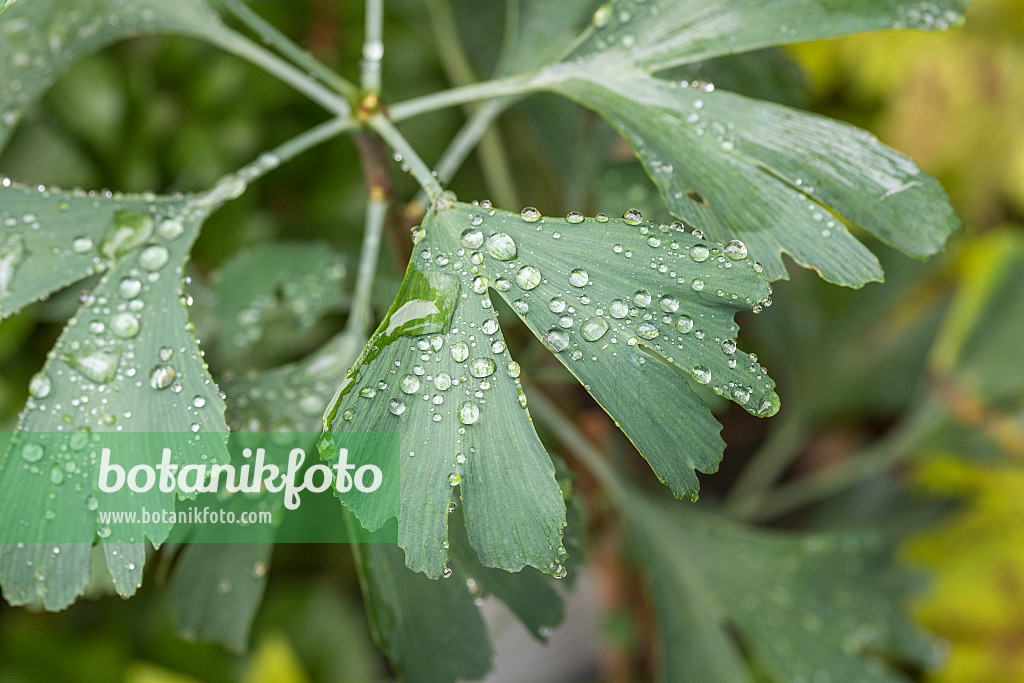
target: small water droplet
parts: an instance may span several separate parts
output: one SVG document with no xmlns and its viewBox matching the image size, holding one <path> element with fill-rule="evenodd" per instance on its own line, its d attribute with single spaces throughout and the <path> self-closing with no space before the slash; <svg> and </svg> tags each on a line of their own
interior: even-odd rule
<svg viewBox="0 0 1024 683">
<path fill-rule="evenodd" d="M 30 395 L 37 399 L 42 399 L 49 395 L 52 389 L 52 383 L 46 372 L 40 371 L 34 375 L 30 380 L 28 387 Z"/>
<path fill-rule="evenodd" d="M 584 221 L 584 217 L 582 213 L 573 211 L 568 213 L 565 218 L 567 222 L 572 224 L 576 224 L 580 223 Z"/>
<path fill-rule="evenodd" d="M 673 313 L 677 311 L 679 307 L 679 300 L 674 297 L 665 295 L 659 302 L 659 305 L 662 310 L 668 313 Z"/>
<path fill-rule="evenodd" d="M 161 223 L 157 230 L 158 235 L 165 240 L 171 241 L 182 235 L 184 231 L 184 227 L 180 221 L 171 219 L 169 219 L 161 222 Z"/>
<path fill-rule="evenodd" d="M 691 318 L 686 315 L 681 315 L 676 321 L 675 326 L 676 330 L 682 334 L 688 334 L 693 328 L 694 324 Z"/>
<path fill-rule="evenodd" d="M 506 366 L 506 371 L 509 376 L 513 378 L 518 378 L 521 372 L 521 368 L 519 363 L 515 361 L 509 361 Z"/>
<path fill-rule="evenodd" d="M 704 289 L 705 284 L 703 280 L 698 278 L 694 278 L 691 283 L 691 288 L 695 291 L 700 291 Z"/>
<path fill-rule="evenodd" d="M 494 373 L 496 368 L 494 360 L 488 357 L 474 358 L 470 363 L 470 371 L 473 376 L 479 378 L 487 377 Z"/>
<path fill-rule="evenodd" d="M 91 238 L 84 236 L 75 238 L 72 242 L 72 249 L 75 253 L 82 254 L 86 253 L 93 248 L 93 242 Z"/>
<path fill-rule="evenodd" d="M 44 450 L 42 446 L 36 443 L 26 443 L 21 450 L 21 456 L 26 462 L 33 463 L 38 461 L 44 456 Z"/>
<path fill-rule="evenodd" d="M 692 370 L 693 375 L 701 384 L 709 384 L 711 380 L 711 373 L 709 369 L 703 366 L 694 366 Z"/>
<path fill-rule="evenodd" d="M 96 382 L 105 383 L 113 379 L 120 359 L 120 353 L 114 350 L 104 349 L 82 356 L 69 356 L 67 362 L 84 376 Z"/>
<path fill-rule="evenodd" d="M 642 289 L 635 292 L 632 297 L 633 303 L 640 308 L 645 308 L 649 306 L 652 300 L 652 295 L 647 289 Z"/>
<path fill-rule="evenodd" d="M 729 354 L 733 354 L 737 349 L 737 339 L 728 339 L 722 342 L 721 347 L 724 353 Z"/>
<path fill-rule="evenodd" d="M 696 262 L 704 262 L 710 257 L 710 251 L 706 245 L 702 244 L 696 244 L 691 249 L 691 258 Z"/>
<path fill-rule="evenodd" d="M 127 277 L 120 281 L 118 288 L 119 294 L 126 299 L 132 299 L 136 297 L 140 294 L 142 287 L 141 283 L 138 279 Z"/>
<path fill-rule="evenodd" d="M 466 248 L 476 250 L 483 244 L 483 234 L 479 229 L 473 228 L 463 230 L 461 237 L 461 242 Z"/>
<path fill-rule="evenodd" d="M 659 336 L 659 332 L 655 325 L 649 322 L 641 322 L 637 328 L 637 334 L 641 337 L 648 340 L 653 339 Z"/>
<path fill-rule="evenodd" d="M 549 308 L 552 312 L 556 313 L 560 313 L 565 311 L 567 305 L 566 300 L 559 296 L 554 296 L 549 302 Z"/>
<path fill-rule="evenodd" d="M 416 393 L 420 387 L 420 381 L 415 375 L 409 374 L 405 374 L 401 379 L 399 384 L 401 391 L 409 395 Z"/>
<path fill-rule="evenodd" d="M 442 372 L 435 376 L 433 381 L 436 388 L 441 391 L 447 391 L 452 385 L 452 377 L 447 373 Z"/>
<path fill-rule="evenodd" d="M 120 210 L 115 213 L 113 218 L 114 224 L 105 236 L 99 247 L 100 253 L 108 259 L 116 260 L 126 253 L 139 247 L 151 237 L 153 230 L 153 218 L 147 214 L 129 210 Z"/>
<path fill-rule="evenodd" d="M 404 413 L 406 408 L 405 404 L 401 402 L 396 399 L 391 399 L 388 406 L 389 411 L 393 414 L 399 416 Z"/>
</svg>

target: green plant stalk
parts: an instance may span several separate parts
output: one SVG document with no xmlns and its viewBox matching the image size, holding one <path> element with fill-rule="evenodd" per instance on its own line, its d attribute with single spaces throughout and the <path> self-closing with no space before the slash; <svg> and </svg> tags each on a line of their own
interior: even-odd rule
<svg viewBox="0 0 1024 683">
<path fill-rule="evenodd" d="M 387 117 L 378 113 L 371 117 L 368 122 L 369 127 L 382 137 L 394 151 L 401 156 L 405 163 L 409 166 L 411 173 L 426 193 L 431 202 L 436 202 L 443 190 L 433 173 L 405 138 Z"/>
<path fill-rule="evenodd" d="M 806 425 L 798 413 L 794 411 L 784 411 L 777 424 L 773 425 L 772 432 L 747 464 L 730 490 L 724 504 L 724 515 L 736 518 L 743 518 L 755 512 L 767 492 L 800 452 L 807 439 Z"/>
<path fill-rule="evenodd" d="M 451 83 L 456 86 L 464 86 L 472 83 L 477 79 L 458 38 L 458 29 L 449 0 L 428 0 L 430 21 L 443 67 Z M 477 137 L 477 148 L 485 181 L 493 197 L 500 205 L 512 207 L 518 205 L 517 195 L 512 173 L 507 160 L 508 155 L 499 133 L 488 126 L 497 116 L 489 116 L 487 124 Z M 469 102 L 465 107 L 467 116 L 472 117 L 483 105 Z M 438 168 L 438 175 L 443 178 L 442 174 Z"/>
<path fill-rule="evenodd" d="M 379 93 L 381 86 L 381 62 L 384 50 L 383 37 L 383 0 L 367 0 L 366 5 L 364 44 L 362 48 L 361 77 L 361 83 L 363 90 L 367 93 Z"/>
<path fill-rule="evenodd" d="M 883 437 L 839 465 L 780 486 L 766 495 L 755 509 L 743 510 L 743 514 L 736 514 L 734 518 L 750 522 L 760 522 L 776 518 L 824 499 L 854 485 L 882 473 L 915 453 L 915 446 L 943 420 L 943 411 L 936 406 L 926 402 L 913 411 L 906 420 Z"/>
<path fill-rule="evenodd" d="M 237 17 L 263 39 L 265 43 L 274 47 L 283 55 L 330 87 L 352 101 L 358 98 L 358 88 L 347 80 L 320 62 L 309 53 L 296 44 L 272 25 L 239 0 L 223 0 L 224 5 Z"/>
<path fill-rule="evenodd" d="M 382 192 L 376 192 L 371 187 L 365 220 L 365 228 L 349 320 L 344 333 L 358 334 L 364 340 L 369 338 L 372 326 L 372 295 L 383 229 L 388 208 L 388 201 Z"/>
<path fill-rule="evenodd" d="M 281 80 L 338 116 L 348 116 L 352 110 L 349 103 L 344 97 L 325 87 L 308 75 L 274 53 L 255 43 L 241 34 L 227 27 L 211 32 L 211 40 L 220 47 L 258 66 Z"/>
<path fill-rule="evenodd" d="M 222 177 L 211 189 L 197 197 L 192 203 L 196 206 L 217 206 L 239 195 L 253 182 L 299 154 L 340 134 L 357 128 L 359 124 L 356 120 L 343 115 L 327 121 L 300 134 L 262 154 L 255 160 L 237 170 Z"/>
<path fill-rule="evenodd" d="M 539 78 L 537 74 L 522 74 L 514 76 L 490 80 L 454 88 L 397 103 L 389 107 L 391 121 L 398 122 L 430 112 L 479 100 L 490 99 L 510 95 L 517 95 L 539 89 L 551 81 Z"/>
<path fill-rule="evenodd" d="M 617 507 L 624 508 L 630 506 L 634 493 L 620 479 L 614 470 L 606 461 L 599 449 L 591 443 L 579 428 L 563 414 L 553 401 L 540 391 L 529 391 L 528 396 L 531 416 L 547 425 L 563 443 L 575 454 L 607 492 Z"/>
</svg>

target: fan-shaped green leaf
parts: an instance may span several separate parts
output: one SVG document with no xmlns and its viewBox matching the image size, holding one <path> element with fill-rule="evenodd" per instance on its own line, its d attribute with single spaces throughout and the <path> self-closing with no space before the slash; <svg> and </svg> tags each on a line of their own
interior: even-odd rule
<svg viewBox="0 0 1024 683">
<path fill-rule="evenodd" d="M 447 508 L 458 485 L 471 544 L 485 565 L 518 571 L 526 564 L 561 574 L 564 550 L 556 550 L 565 514 L 549 459 L 533 433 L 518 377 L 519 365 L 509 356 L 487 292 L 493 287 L 619 423 L 676 495 L 697 493 L 695 470 L 714 471 L 723 451 L 717 424 L 704 403 L 685 387 L 683 372 L 759 415 L 773 414 L 779 407 L 773 384 L 757 361 L 736 349 L 734 312 L 762 303 L 770 291 L 738 242 L 723 248 L 675 225 L 644 223 L 638 215 L 629 219 L 542 218 L 534 209 L 518 215 L 483 206 L 448 204 L 430 214 L 416 234 L 417 247 L 398 298 L 341 387 L 325 422 L 328 431 L 387 430 L 402 433 L 400 544 L 411 567 L 437 577 L 445 565 Z M 353 509 L 364 525 L 373 530 L 386 518 L 368 501 Z M 329 458 L 334 450 L 327 438 L 320 449 Z"/>
<path fill-rule="evenodd" d="M 653 71 L 722 55 L 858 32 L 892 28 L 943 29 L 961 23 L 966 0 L 612 0 L 602 6 L 593 16 L 592 31 L 576 49 L 569 59 L 591 59 L 610 64 L 631 64 Z"/>
<path fill-rule="evenodd" d="M 817 269 L 826 280 L 855 287 L 883 277 L 876 257 L 849 233 L 846 223 L 862 226 L 879 238 L 909 254 L 922 257 L 936 253 L 960 224 L 939 184 L 906 157 L 880 144 L 870 133 L 836 121 L 728 93 L 663 81 L 636 73 L 615 81 L 595 75 L 594 80 L 567 80 L 557 89 L 601 113 L 630 141 L 673 214 L 702 225 L 714 239 L 741 239 L 765 268 L 765 276 L 772 280 L 787 277 L 781 254 L 786 252 L 802 265 Z"/>
<path fill-rule="evenodd" d="M 30 0 L 9 8 L 0 19 L 0 150 L 4 146 L 13 129 L 27 108 L 63 73 L 79 58 L 122 39 L 148 33 L 171 33 L 209 37 L 224 29 L 203 0 L 178 0 L 171 2 L 156 0 L 76 0 L 72 6 L 63 0 Z"/>
<path fill-rule="evenodd" d="M 554 3 L 543 0 L 511 0 L 507 5 L 505 35 L 501 56 L 495 72 L 500 75 L 523 73 L 539 68 L 564 56 L 584 27 L 600 0 L 564 0 Z"/>
<path fill-rule="evenodd" d="M 936 664 L 937 650 L 904 616 L 901 601 L 909 598 L 915 582 L 891 564 L 892 548 L 873 534 L 860 533 L 798 535 L 755 530 L 650 500 L 638 492 L 623 509 L 651 590 L 651 604 L 657 615 L 661 642 L 661 680 L 750 681 L 743 655 L 728 633 L 734 632 L 755 669 L 766 672 L 771 680 L 909 681 L 882 661 L 901 662 L 922 666 Z M 694 666 L 706 666 L 705 671 L 695 672 Z"/>
<path fill-rule="evenodd" d="M 99 523 L 98 514 L 108 511 L 173 508 L 174 494 L 155 490 L 142 494 L 125 490 L 102 494 L 96 490 L 99 452 L 97 433 L 113 432 L 157 460 L 166 441 L 159 433 L 187 435 L 199 439 L 204 432 L 218 435 L 205 444 L 209 462 L 226 462 L 224 405 L 192 335 L 182 285 L 182 268 L 203 220 L 223 195 L 221 187 L 211 195 L 188 198 L 101 196 L 90 198 L 43 190 L 33 199 L 41 227 L 63 245 L 72 245 L 80 232 L 88 235 L 93 266 L 108 269 L 62 333 L 42 370 L 31 380 L 29 401 L 0 468 L 0 493 L 7 502 L 0 511 L 0 526 L 25 542 L 0 550 L 0 583 L 8 600 L 18 605 L 40 597 L 47 610 L 65 608 L 80 594 L 88 579 L 89 543 L 63 541 L 108 537 L 107 560 L 119 591 L 126 596 L 135 591 L 145 557 L 141 545 L 146 538 L 157 544 L 165 539 L 172 525 L 157 521 L 122 525 L 114 530 Z M 198 449 L 177 448 L 177 464 L 199 463 Z M 17 268 L 10 283 L 13 292 L 23 291 L 18 278 L 31 271 Z M 95 206 L 91 213 L 80 207 L 83 202 Z M 69 439 L 67 434 L 81 432 L 81 439 Z"/>
<path fill-rule="evenodd" d="M 219 344 L 222 354 L 232 356 L 252 345 L 262 336 L 265 319 L 277 306 L 300 329 L 309 329 L 321 315 L 338 305 L 342 295 L 342 279 L 345 273 L 344 266 L 336 254 L 324 244 L 289 241 L 278 241 L 260 245 L 232 256 L 214 272 L 211 284 L 216 301 L 217 314 L 221 324 Z"/>
</svg>

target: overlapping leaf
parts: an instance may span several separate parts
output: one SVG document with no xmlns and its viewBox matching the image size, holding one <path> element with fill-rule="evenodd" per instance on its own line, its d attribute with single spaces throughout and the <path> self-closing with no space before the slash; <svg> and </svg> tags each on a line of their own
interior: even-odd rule
<svg viewBox="0 0 1024 683">
<path fill-rule="evenodd" d="M 262 335 L 266 317 L 278 308 L 299 330 L 308 330 L 321 315 L 337 305 L 341 298 L 341 281 L 345 273 L 344 265 L 326 245 L 291 241 L 279 241 L 265 244 L 238 253 L 221 265 L 214 274 L 211 287 L 215 288 L 217 315 L 221 324 L 219 346 L 225 356 L 235 355 L 253 345 Z"/>
<path fill-rule="evenodd" d="M 614 64 L 630 63 L 651 72 L 685 63 L 782 44 L 801 42 L 858 32 L 894 28 L 941 30 L 960 23 L 967 0 L 771 0 L 610 0 L 594 14 L 591 33 L 578 45 L 570 58 L 602 60 Z"/>
<path fill-rule="evenodd" d="M 720 239 L 741 238 L 764 267 L 769 280 L 786 277 L 780 253 L 786 252 L 802 265 L 816 268 L 827 281 L 856 286 L 883 278 L 876 256 L 851 235 L 844 222 L 863 226 L 884 241 L 909 254 L 923 257 L 936 253 L 959 224 L 939 184 L 901 154 L 882 145 L 867 132 L 833 120 L 723 92 L 671 83 L 637 74 L 619 81 L 571 80 L 560 85 L 558 89 L 603 114 L 631 142 L 674 215 L 706 225 L 710 235 Z"/>
<path fill-rule="evenodd" d="M 604 116 L 631 143 L 674 215 L 699 223 L 714 240 L 743 239 L 770 281 L 787 277 L 781 254 L 788 253 L 799 263 L 817 270 L 829 281 L 857 287 L 883 276 L 875 256 L 848 232 L 848 225 L 858 225 L 912 256 L 926 257 L 936 252 L 960 224 L 939 185 L 907 159 L 856 128 L 775 105 L 754 102 L 704 85 L 671 82 L 652 77 L 653 72 L 717 56 L 849 32 L 898 27 L 941 29 L 960 22 L 963 0 L 928 3 L 915 1 L 849 3 L 836 1 L 780 0 L 769 2 L 685 2 L 621 0 L 607 3 L 595 12 L 591 27 L 566 58 L 539 71 L 533 84 L 571 97 Z M 552 14 L 553 25 L 561 25 L 562 13 Z"/>
<path fill-rule="evenodd" d="M 62 0 L 30 0 L 9 8 L 0 18 L 0 148 L 2 148 L 26 109 L 63 73 L 79 58 L 125 38 L 155 32 L 209 37 L 224 29 L 203 0 L 180 0 L 171 3 L 158 0 L 77 0 L 72 6 Z"/>
<path fill-rule="evenodd" d="M 891 665 L 935 666 L 941 652 L 907 621 L 901 603 L 910 597 L 915 581 L 891 564 L 892 548 L 875 536 L 867 533 L 800 535 L 758 531 L 653 502 L 638 492 L 623 509 L 650 587 L 661 643 L 661 679 L 734 682 L 759 680 L 748 667 L 765 673 L 770 680 L 909 681 Z"/>
<path fill-rule="evenodd" d="M 461 497 L 470 541 L 485 566 L 517 570 L 528 564 L 556 574 L 563 571 L 560 538 L 565 512 L 548 456 L 534 434 L 519 382 L 519 366 L 509 355 L 491 305 L 489 289 L 496 290 L 617 421 L 676 495 L 697 495 L 695 469 L 715 472 L 722 450 L 718 425 L 705 404 L 685 387 L 684 372 L 760 416 L 779 409 L 773 384 L 757 361 L 736 349 L 734 312 L 758 305 L 770 292 L 738 242 L 722 247 L 673 225 L 619 219 L 543 218 L 534 210 L 518 215 L 483 206 L 444 204 L 425 219 L 402 289 L 388 314 L 341 387 L 325 422 L 328 432 L 399 431 L 402 435 L 400 544 L 406 550 L 409 566 L 435 577 L 445 569 L 448 507 L 455 497 Z M 385 522 L 385 516 L 369 502 L 353 507 L 363 524 L 372 530 Z M 324 443 L 320 449 L 329 457 L 333 449 Z"/>
<path fill-rule="evenodd" d="M 96 435 L 103 432 L 137 433 L 140 444 L 157 433 L 213 433 L 222 435 L 207 443 L 209 462 L 225 461 L 223 403 L 191 333 L 181 281 L 185 259 L 204 219 L 223 194 L 186 198 L 152 198 L 36 191 L 9 184 L 0 191 L 18 211 L 32 211 L 32 217 L 6 215 L 16 223 L 4 233 L 25 246 L 9 271 L 8 287 L 19 302 L 41 297 L 62 283 L 36 279 L 35 269 L 63 261 L 79 264 L 77 272 L 106 271 L 62 333 L 42 370 L 31 380 L 29 402 L 0 468 L 0 493 L 7 502 L 0 513 L 0 525 L 25 543 L 0 550 L 0 581 L 8 601 L 16 605 L 39 598 L 49 610 L 68 606 L 88 582 L 89 543 L 52 543 L 52 539 L 110 538 L 105 545 L 108 566 L 121 594 L 132 595 L 139 582 L 144 561 L 144 539 L 160 544 L 166 537 L 171 525 L 155 522 L 122 526 L 116 530 L 100 525 L 97 515 L 104 511 L 173 508 L 174 494 L 120 492 L 98 495 L 96 488 L 99 452 Z M 198 449 L 176 449 L 176 464 L 199 464 Z M 158 458 L 161 450 L 155 441 L 144 451 Z M 55 433 L 81 432 L 81 439 L 70 440 Z M 27 274 L 29 284 L 21 286 L 22 274 Z"/>
</svg>

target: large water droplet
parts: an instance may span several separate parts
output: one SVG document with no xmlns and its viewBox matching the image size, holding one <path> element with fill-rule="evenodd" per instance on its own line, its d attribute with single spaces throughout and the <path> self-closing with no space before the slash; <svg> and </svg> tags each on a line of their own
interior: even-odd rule
<svg viewBox="0 0 1024 683">
<path fill-rule="evenodd" d="M 488 254 L 497 259 L 503 261 L 507 261 L 514 260 L 517 256 L 517 250 L 516 245 L 512 237 L 504 233 L 496 233 L 487 238 L 485 248 Z"/>
<path fill-rule="evenodd" d="M 641 337 L 648 340 L 653 339 L 659 336 L 659 332 L 655 325 L 649 322 L 642 322 L 637 327 L 637 334 Z"/>
<path fill-rule="evenodd" d="M 46 372 L 40 371 L 33 376 L 30 380 L 28 387 L 30 395 L 37 399 L 42 399 L 49 395 L 52 389 L 52 383 Z"/>
<path fill-rule="evenodd" d="M 732 354 L 736 352 L 737 346 L 737 339 L 728 339 L 722 342 L 721 347 L 724 353 L 728 354 Z"/>
<path fill-rule="evenodd" d="M 675 326 L 676 330 L 682 334 L 688 334 L 693 328 L 694 324 L 691 318 L 686 315 L 681 315 L 676 321 Z"/>
<path fill-rule="evenodd" d="M 540 284 L 541 280 L 541 272 L 534 266 L 530 265 L 526 265 L 519 270 L 516 275 L 516 282 L 519 287 L 524 290 L 532 290 Z"/>
<path fill-rule="evenodd" d="M 67 362 L 84 376 L 96 382 L 105 383 L 113 379 L 120 359 L 120 353 L 114 350 L 104 349 L 82 356 L 69 356 Z"/>
<path fill-rule="evenodd" d="M 21 457 L 27 462 L 33 463 L 38 461 L 44 456 L 44 450 L 42 446 L 36 443 L 26 443 L 21 450 Z"/>
<path fill-rule="evenodd" d="M 163 267 L 169 260 L 169 251 L 164 247 L 159 245 L 156 245 L 145 248 L 139 255 L 139 264 L 148 271 L 156 271 Z"/>
<path fill-rule="evenodd" d="M 453 359 L 457 362 L 463 362 L 468 358 L 469 352 L 468 346 L 463 342 L 456 342 L 451 347 L 451 352 Z"/>
<path fill-rule="evenodd" d="M 144 244 L 152 235 L 153 229 L 153 221 L 151 216 L 147 214 L 129 210 L 119 210 L 114 214 L 112 227 L 105 236 L 99 247 L 100 253 L 108 259 L 114 260 Z"/>
<path fill-rule="evenodd" d="M 184 231 L 184 227 L 180 221 L 172 219 L 168 219 L 161 222 L 157 230 L 158 235 L 165 240 L 171 241 L 182 235 Z"/>
<path fill-rule="evenodd" d="M 20 264 L 24 261 L 26 254 L 23 237 L 17 233 L 12 233 L 7 236 L 0 247 L 0 302 L 8 295 L 13 280 L 15 272 Z"/>
<path fill-rule="evenodd" d="M 87 236 L 81 236 L 72 240 L 71 246 L 73 251 L 78 254 L 84 254 L 88 252 L 92 249 L 94 244 L 92 239 Z"/>
<path fill-rule="evenodd" d="M 534 207 L 529 206 L 524 208 L 523 208 L 520 214 L 522 219 L 527 222 L 537 222 L 541 217 L 539 210 Z"/>
<path fill-rule="evenodd" d="M 489 376 L 494 373 L 496 366 L 494 360 L 488 357 L 474 358 L 470 363 L 470 369 L 471 373 L 474 377 L 481 378 Z"/>
<path fill-rule="evenodd" d="M 640 211 L 632 207 L 623 214 L 623 218 L 626 223 L 632 225 L 638 225 L 643 221 L 643 217 Z"/>
<path fill-rule="evenodd" d="M 587 318 L 581 325 L 581 335 L 583 339 L 589 342 L 593 342 L 599 340 L 607 331 L 609 327 L 607 322 L 602 317 Z"/>
<path fill-rule="evenodd" d="M 141 283 L 137 278 L 126 277 L 121 280 L 118 286 L 118 291 L 121 296 L 126 299 L 132 299 L 136 297 L 140 294 L 142 287 Z"/>
<path fill-rule="evenodd" d="M 506 366 L 506 371 L 509 376 L 513 378 L 518 378 L 521 372 L 521 368 L 519 363 L 515 361 L 509 361 Z"/>
<path fill-rule="evenodd" d="M 479 418 L 480 410 L 476 403 L 471 401 L 466 401 L 459 406 L 458 411 L 458 418 L 461 423 L 467 425 L 475 423 Z"/>
<path fill-rule="evenodd" d="M 589 276 L 586 270 L 577 268 L 571 271 L 568 278 L 570 284 L 575 287 L 584 287 L 589 281 Z"/>
<path fill-rule="evenodd" d="M 567 305 L 566 300 L 559 296 L 554 296 L 549 302 L 549 308 L 552 312 L 557 313 L 561 313 L 566 310 Z"/>
<path fill-rule="evenodd" d="M 113 334 L 121 338 L 133 338 L 140 332 L 140 324 L 137 318 L 132 313 L 123 312 L 113 316 L 110 323 L 110 328 Z"/>
<path fill-rule="evenodd" d="M 629 306 L 623 299 L 614 299 L 609 304 L 609 313 L 613 318 L 622 319 L 628 315 L 629 311 Z"/>
<path fill-rule="evenodd" d="M 414 394 L 420 389 L 420 381 L 415 375 L 407 374 L 401 378 L 399 385 L 402 391 L 407 394 Z"/>
<path fill-rule="evenodd" d="M 677 298 L 670 296 L 663 296 L 659 302 L 660 308 L 665 312 L 672 313 L 678 310 L 680 304 Z"/>
<path fill-rule="evenodd" d="M 563 330 L 556 328 L 552 328 L 546 332 L 542 340 L 547 346 L 556 352 L 560 352 L 569 347 L 569 337 Z"/>
<path fill-rule="evenodd" d="M 632 297 L 632 300 L 635 305 L 640 308 L 645 308 L 649 306 L 652 300 L 652 294 L 646 289 L 636 290 Z"/>
<path fill-rule="evenodd" d="M 160 390 L 165 389 L 173 383 L 177 374 L 174 368 L 169 365 L 162 364 L 154 367 L 151 371 L 149 377 L 149 381 L 152 388 Z"/>
<path fill-rule="evenodd" d="M 738 240 L 732 240 L 724 248 L 725 255 L 732 260 L 741 260 L 747 256 L 747 248 L 744 243 Z"/>
<path fill-rule="evenodd" d="M 393 414 L 399 416 L 404 413 L 406 408 L 405 404 L 401 402 L 396 399 L 391 399 L 388 406 L 389 411 Z"/>
<path fill-rule="evenodd" d="M 437 389 L 444 392 L 452 386 L 452 379 L 450 375 L 442 372 L 435 376 L 434 380 L 434 384 Z"/>
<path fill-rule="evenodd" d="M 466 248 L 476 250 L 483 244 L 483 234 L 479 229 L 471 228 L 463 231 L 461 235 L 461 242 Z"/>
<path fill-rule="evenodd" d="M 694 278 L 691 283 L 691 288 L 695 291 L 700 291 L 704 289 L 705 284 L 703 280 L 698 278 Z"/>
<path fill-rule="evenodd" d="M 691 249 L 691 258 L 696 262 L 704 262 L 709 258 L 710 252 L 707 246 L 703 244 L 696 244 Z"/>
<path fill-rule="evenodd" d="M 703 366 L 695 366 L 692 370 L 693 375 L 701 384 L 708 384 L 711 380 L 711 373 L 709 369 Z"/>
</svg>

